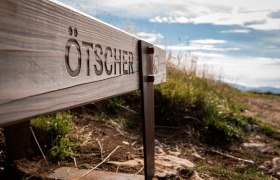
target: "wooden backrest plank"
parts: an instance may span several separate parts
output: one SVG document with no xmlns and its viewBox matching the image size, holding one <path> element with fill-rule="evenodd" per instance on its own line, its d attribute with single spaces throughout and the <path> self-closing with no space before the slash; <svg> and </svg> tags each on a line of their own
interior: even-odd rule
<svg viewBox="0 0 280 180">
<path fill-rule="evenodd" d="M 0 51 L 0 125 L 2 126 L 17 122 L 23 119 L 80 105 L 132 91 L 139 89 L 139 63 L 137 43 L 139 39 L 131 35 L 89 16 L 61 5 L 61 4 L 54 1 L 40 0 L 27 0 L 23 1 L 11 0 L 2 0 L 0 3 Z M 165 51 L 155 46 L 155 60 L 154 64 L 155 80 L 156 85 L 166 80 Z"/>
</svg>

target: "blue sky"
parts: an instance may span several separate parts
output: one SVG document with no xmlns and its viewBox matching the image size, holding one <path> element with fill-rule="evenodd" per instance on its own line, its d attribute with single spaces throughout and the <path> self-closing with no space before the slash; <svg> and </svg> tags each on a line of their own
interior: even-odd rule
<svg viewBox="0 0 280 180">
<path fill-rule="evenodd" d="M 172 52 L 174 59 L 179 54 L 187 65 L 191 59 L 196 59 L 199 70 L 207 67 L 209 71 L 217 76 L 222 76 L 224 81 L 252 87 L 267 86 L 280 88 L 280 0 L 242 0 L 227 1 L 215 0 L 181 0 L 59 0 L 59 1 L 113 25 L 136 35 L 150 42 L 167 49 L 168 52 Z"/>
</svg>

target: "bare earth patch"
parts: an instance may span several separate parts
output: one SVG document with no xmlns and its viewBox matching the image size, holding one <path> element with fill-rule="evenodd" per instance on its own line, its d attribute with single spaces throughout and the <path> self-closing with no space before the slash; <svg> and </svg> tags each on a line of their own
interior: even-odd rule
<svg viewBox="0 0 280 180">
<path fill-rule="evenodd" d="M 270 96 L 256 95 L 254 96 L 248 96 L 244 97 L 244 102 L 247 103 L 249 108 L 247 112 L 246 112 L 248 116 L 250 116 L 254 117 L 263 122 L 271 125 L 277 129 L 280 130 L 280 96 Z"/>
</svg>

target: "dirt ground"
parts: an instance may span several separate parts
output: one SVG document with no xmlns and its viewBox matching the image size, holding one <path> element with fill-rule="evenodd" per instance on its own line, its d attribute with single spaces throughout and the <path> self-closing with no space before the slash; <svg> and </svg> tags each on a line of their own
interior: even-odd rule
<svg viewBox="0 0 280 180">
<path fill-rule="evenodd" d="M 250 116 L 255 117 L 255 118 L 271 125 L 279 130 L 280 130 L 280 96 L 276 96 L 270 95 L 272 96 L 266 95 L 267 96 L 261 95 L 257 95 L 253 96 L 245 96 L 244 98 L 244 102 L 247 103 L 249 108 L 247 112 L 246 112 L 248 116 Z"/>
<path fill-rule="evenodd" d="M 75 159 L 62 161 L 51 161 L 45 162 L 40 154 L 31 158 L 24 158 L 16 162 L 17 174 L 13 173 L 15 179 L 20 176 L 20 179 L 48 179 L 48 175 L 57 168 L 62 166 L 75 167 L 86 169 L 90 169 L 94 167 L 110 154 L 114 149 L 118 148 L 110 157 L 110 159 L 97 168 L 97 170 L 135 174 L 143 174 L 143 147 L 140 127 L 133 130 L 129 129 L 124 126 L 120 119 L 113 117 L 108 117 L 107 123 L 101 123 L 95 120 L 93 116 L 86 113 L 76 114 L 75 122 L 76 126 L 72 130 L 70 134 L 73 145 L 76 146 L 77 155 Z M 156 126 L 156 154 L 162 154 L 188 160 L 196 166 L 205 168 L 198 172 L 197 177 L 193 177 L 194 173 L 185 172 L 183 168 L 172 174 L 164 173 L 159 173 L 159 169 L 155 170 L 159 180 L 160 179 L 233 179 L 226 173 L 220 174 L 210 168 L 221 168 L 234 171 L 238 168 L 247 168 L 254 167 L 262 174 L 267 175 L 272 179 L 280 178 L 278 174 L 269 172 L 273 167 L 273 159 L 279 157 L 280 153 L 279 149 L 280 145 L 278 141 L 265 136 L 256 131 L 249 132 L 247 143 L 260 143 L 266 145 L 261 149 L 257 149 L 245 147 L 241 142 L 237 142 L 226 147 L 213 147 L 205 144 L 199 141 L 197 132 L 190 127 L 174 127 Z M 247 115 L 251 116 L 270 124 L 280 129 L 280 97 L 269 98 L 258 96 L 255 97 L 247 96 L 243 99 L 248 105 Z M 5 155 L 5 143 L 2 136 L 0 143 L 0 176 L 4 178 L 13 176 L 6 176 Z M 164 169 L 167 172 L 172 167 L 161 167 L 160 172 Z M 132 161 L 132 165 L 127 163 Z"/>
</svg>

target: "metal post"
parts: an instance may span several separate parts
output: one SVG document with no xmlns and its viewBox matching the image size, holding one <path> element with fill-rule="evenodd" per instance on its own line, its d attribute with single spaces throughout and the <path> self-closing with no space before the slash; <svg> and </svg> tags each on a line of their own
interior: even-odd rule
<svg viewBox="0 0 280 180">
<path fill-rule="evenodd" d="M 153 63 L 153 59 L 154 49 L 152 45 L 143 41 L 138 41 L 138 47 L 140 63 L 140 78 L 141 92 L 142 100 L 143 128 L 143 132 L 144 154 L 144 162 L 145 180 L 151 180 L 154 176 L 154 171 L 155 167 L 154 158 L 155 151 L 154 138 L 155 134 L 154 129 L 154 86 Z"/>
</svg>

